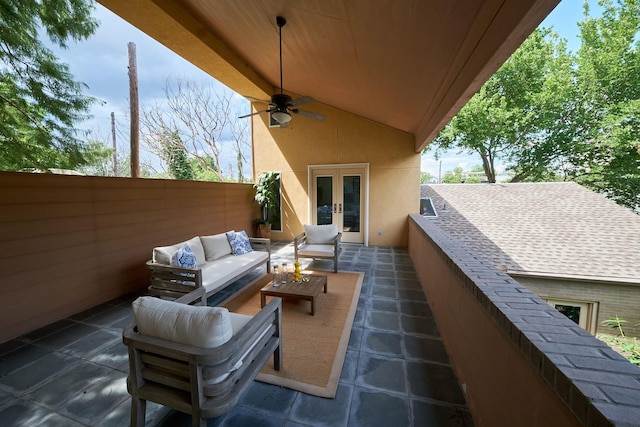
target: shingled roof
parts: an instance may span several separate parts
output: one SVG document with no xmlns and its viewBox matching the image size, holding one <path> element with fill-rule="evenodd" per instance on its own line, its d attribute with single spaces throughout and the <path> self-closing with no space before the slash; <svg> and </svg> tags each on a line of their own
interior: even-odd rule
<svg viewBox="0 0 640 427">
<path fill-rule="evenodd" d="M 454 238 L 497 266 L 504 266 L 511 272 L 556 277 L 569 277 L 596 280 L 610 280 L 640 283 L 640 216 L 608 199 L 575 183 L 564 182 L 560 183 L 479 184 L 455 184 L 421 185 L 421 197 L 431 197 L 438 215 L 433 221 Z"/>
</svg>

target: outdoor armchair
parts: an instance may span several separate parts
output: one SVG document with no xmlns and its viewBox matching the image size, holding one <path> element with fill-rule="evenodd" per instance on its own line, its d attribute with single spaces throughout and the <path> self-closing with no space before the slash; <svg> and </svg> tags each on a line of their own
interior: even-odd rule
<svg viewBox="0 0 640 427">
<path fill-rule="evenodd" d="M 192 306 L 175 301 L 167 301 L 152 297 L 140 297 L 133 304 L 135 323 L 123 331 L 123 343 L 128 347 L 130 372 L 127 383 L 128 390 L 132 397 L 131 414 L 131 426 L 145 426 L 146 400 L 152 401 L 192 415 L 192 426 L 206 426 L 206 419 L 219 416 L 233 408 L 273 353 L 274 359 L 274 369 L 279 370 L 282 364 L 281 327 L 281 298 L 275 298 L 253 317 L 228 312 L 225 308 Z"/>
<path fill-rule="evenodd" d="M 325 259 L 333 259 L 334 263 L 334 272 L 338 273 L 338 258 L 340 250 L 341 234 L 338 230 L 337 224 L 330 224 L 328 225 L 304 225 L 305 231 L 294 238 L 294 247 L 295 259 L 297 262 L 300 257 L 304 258 Z"/>
</svg>

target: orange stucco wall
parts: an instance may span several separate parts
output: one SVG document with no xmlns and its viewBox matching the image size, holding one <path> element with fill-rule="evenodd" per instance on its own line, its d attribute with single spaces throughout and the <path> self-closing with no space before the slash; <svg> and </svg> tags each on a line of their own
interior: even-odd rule
<svg viewBox="0 0 640 427">
<path fill-rule="evenodd" d="M 279 171 L 282 175 L 283 207 L 283 233 L 272 233 L 271 238 L 277 240 L 289 240 L 302 231 L 309 218 L 308 183 L 308 166 L 328 164 L 369 164 L 369 245 L 406 247 L 408 232 L 406 214 L 419 212 L 419 198 L 420 154 L 414 151 L 414 139 L 411 135 L 334 108 L 318 103 L 313 103 L 302 108 L 323 114 L 328 118 L 323 122 L 295 115 L 288 128 L 268 128 L 266 114 L 254 116 L 253 123 L 254 170 L 256 175 L 263 171 Z M 264 106 L 255 104 L 259 108 Z"/>
<path fill-rule="evenodd" d="M 465 282 L 466 278 L 456 266 L 467 254 L 454 243 L 445 250 L 461 255 L 460 259 L 449 258 L 444 251 L 426 236 L 420 225 L 409 219 L 409 252 L 453 365 L 465 392 L 468 405 L 477 426 L 575 426 L 582 425 L 544 379 L 532 368 L 531 364 L 480 303 Z M 447 244 L 441 240 L 440 245 Z"/>
</svg>

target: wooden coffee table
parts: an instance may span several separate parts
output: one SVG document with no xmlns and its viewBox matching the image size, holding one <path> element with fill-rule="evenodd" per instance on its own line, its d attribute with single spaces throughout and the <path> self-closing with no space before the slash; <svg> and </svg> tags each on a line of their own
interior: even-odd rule
<svg viewBox="0 0 640 427">
<path fill-rule="evenodd" d="M 261 307 L 266 306 L 266 296 L 307 300 L 311 302 L 311 315 L 315 315 L 315 297 L 323 290 L 327 294 L 327 276 L 323 275 L 307 275 L 310 281 L 306 282 L 296 283 L 292 281 L 292 276 L 290 273 L 287 283 L 282 283 L 278 286 L 274 286 L 273 280 L 260 290 L 261 298 Z"/>
</svg>

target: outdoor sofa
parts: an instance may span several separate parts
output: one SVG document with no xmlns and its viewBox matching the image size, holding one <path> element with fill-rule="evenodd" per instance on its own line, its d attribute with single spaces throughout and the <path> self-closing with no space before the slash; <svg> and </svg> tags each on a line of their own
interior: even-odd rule
<svg viewBox="0 0 640 427">
<path fill-rule="evenodd" d="M 168 246 L 153 248 L 152 259 L 146 263 L 150 273 L 149 294 L 153 296 L 179 298 L 188 294 L 191 301 L 185 301 L 190 303 L 199 298 L 202 305 L 207 305 L 207 298 L 232 283 L 261 265 L 265 264 L 267 274 L 270 270 L 270 240 L 261 238 L 249 238 L 244 231 L 237 232 L 233 231 L 206 236 L 196 236 L 189 240 Z"/>
</svg>

